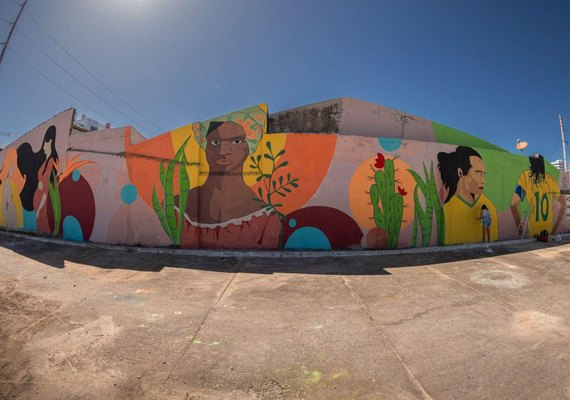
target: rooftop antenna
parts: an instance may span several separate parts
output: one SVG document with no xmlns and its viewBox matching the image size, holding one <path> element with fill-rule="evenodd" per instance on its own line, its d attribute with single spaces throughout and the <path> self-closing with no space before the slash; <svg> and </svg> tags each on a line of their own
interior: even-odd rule
<svg viewBox="0 0 570 400">
<path fill-rule="evenodd" d="M 517 139 L 516 149 L 519 150 L 521 155 L 523 154 L 523 150 L 528 146 L 528 142 L 524 141 L 522 141 L 519 139 Z"/>
<path fill-rule="evenodd" d="M 562 145 L 563 153 L 563 171 L 565 172 L 567 171 L 567 167 L 566 148 L 566 142 L 564 136 L 564 125 L 562 116 L 559 113 L 559 118 L 561 134 Z"/>
</svg>

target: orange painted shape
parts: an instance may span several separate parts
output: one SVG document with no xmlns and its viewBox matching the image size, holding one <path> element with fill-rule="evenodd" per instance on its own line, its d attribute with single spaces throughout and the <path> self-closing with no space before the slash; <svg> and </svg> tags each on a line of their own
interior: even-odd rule
<svg viewBox="0 0 570 400">
<path fill-rule="evenodd" d="M 162 187 L 160 183 L 160 162 L 162 159 L 166 170 L 169 160 L 173 159 L 175 154 L 173 148 L 170 131 L 161 135 L 134 145 L 130 144 L 130 128 L 127 126 L 125 134 L 125 156 L 131 182 L 137 189 L 138 195 L 152 208 L 152 197 L 153 189 L 156 185 L 158 197 L 162 200 L 163 196 Z M 177 176 L 175 176 L 175 182 L 177 182 Z M 175 189 L 178 186 L 174 185 Z"/>
<path fill-rule="evenodd" d="M 283 204 L 283 207 L 279 209 L 282 213 L 287 214 L 302 207 L 314 196 L 321 184 L 329 168 L 335 150 L 337 138 L 336 135 L 308 134 L 289 134 L 269 134 L 266 136 L 283 135 L 286 137 L 285 142 L 285 147 L 286 153 L 281 157 L 279 161 L 288 161 L 288 165 L 282 169 L 278 170 L 277 177 L 282 174 L 285 178 L 289 172 L 292 178 L 298 178 L 298 188 L 293 188 L 291 193 L 287 193 L 286 197 L 275 196 L 275 200 Z"/>
</svg>

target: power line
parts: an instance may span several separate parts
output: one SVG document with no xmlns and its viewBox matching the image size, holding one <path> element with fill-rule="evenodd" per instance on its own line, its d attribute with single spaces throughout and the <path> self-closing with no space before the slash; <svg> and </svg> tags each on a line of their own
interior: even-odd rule
<svg viewBox="0 0 570 400">
<path fill-rule="evenodd" d="M 32 65 L 22 57 L 11 49 L 8 49 L 8 51 L 17 57 L 22 62 L 32 69 L 37 73 L 50 82 L 59 89 L 67 94 L 81 104 L 90 110 L 106 119 L 107 121 L 111 122 L 115 125 L 118 125 L 109 118 L 100 112 L 96 111 L 96 109 L 89 105 L 84 102 L 74 95 L 58 84 L 39 70 Z"/>
<path fill-rule="evenodd" d="M 139 112 L 132 106 L 116 93 L 106 84 L 98 78 L 92 73 L 78 60 L 56 40 L 28 11 L 25 11 L 25 13 L 39 28 L 43 30 L 52 41 L 72 59 L 87 73 L 124 104 L 128 107 L 139 116 L 144 119 L 160 131 L 166 131 L 144 115 Z"/>
<path fill-rule="evenodd" d="M 19 29 L 16 29 L 18 33 L 27 39 L 32 45 L 70 77 L 108 106 L 125 117 L 128 120 L 135 125 L 140 125 L 129 117 L 129 116 L 118 109 L 95 92 L 87 86 L 67 70 L 42 49 L 31 39 Z"/>
<path fill-rule="evenodd" d="M 20 9 L 17 14 L 16 18 L 12 24 L 8 35 L 6 41 L 2 42 L 3 47 L 0 53 L 0 63 L 1 65 L 6 50 L 8 47 L 11 38 L 16 27 L 16 25 L 18 21 L 19 20 L 28 0 L 24 0 L 22 4 L 19 5 Z"/>
</svg>

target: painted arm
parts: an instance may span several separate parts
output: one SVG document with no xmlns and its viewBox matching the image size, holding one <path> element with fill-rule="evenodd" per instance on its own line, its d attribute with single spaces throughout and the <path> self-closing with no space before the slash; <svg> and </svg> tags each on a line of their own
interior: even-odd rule
<svg viewBox="0 0 570 400">
<path fill-rule="evenodd" d="M 553 227 L 552 235 L 553 234 L 557 233 L 558 228 L 564 217 L 566 212 L 566 206 L 567 200 L 565 195 L 561 194 L 558 200 L 558 202 L 560 205 L 557 218 Z"/>
<path fill-rule="evenodd" d="M 46 194 L 44 193 L 42 193 L 42 195 L 40 203 L 37 210 L 36 211 L 36 218 L 38 218 L 40 214 L 40 212 L 44 206 L 46 202 L 47 198 Z"/>
</svg>

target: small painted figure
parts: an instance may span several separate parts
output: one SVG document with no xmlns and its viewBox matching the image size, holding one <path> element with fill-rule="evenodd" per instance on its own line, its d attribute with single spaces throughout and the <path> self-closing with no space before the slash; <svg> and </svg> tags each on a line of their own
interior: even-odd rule
<svg viewBox="0 0 570 400">
<path fill-rule="evenodd" d="M 491 215 L 486 205 L 484 203 L 481 208 L 481 212 L 479 218 L 477 219 L 481 221 L 482 231 L 482 242 L 489 242 L 490 240 L 490 228 L 492 224 L 492 220 Z"/>
</svg>

